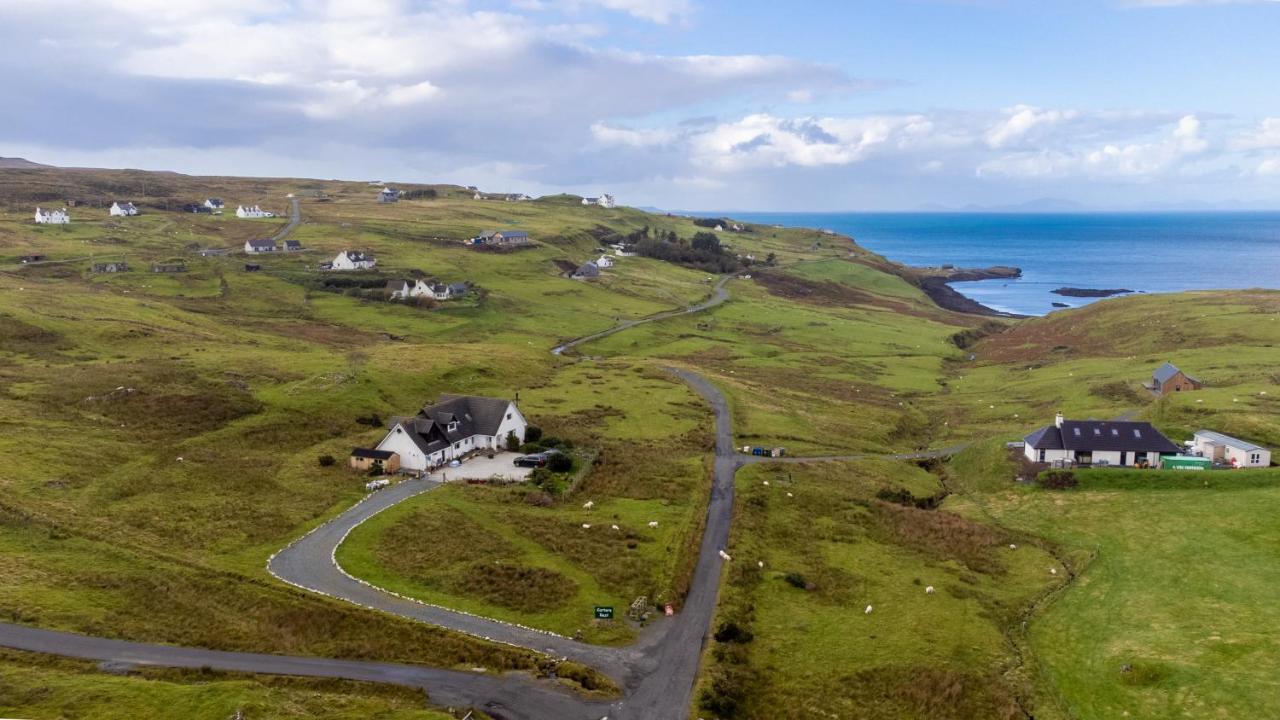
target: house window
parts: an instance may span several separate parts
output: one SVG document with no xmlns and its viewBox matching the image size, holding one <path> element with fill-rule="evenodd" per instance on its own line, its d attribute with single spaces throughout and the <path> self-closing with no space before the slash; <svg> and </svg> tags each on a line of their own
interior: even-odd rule
<svg viewBox="0 0 1280 720">
<path fill-rule="evenodd" d="M 1256 464 L 1260 463 L 1261 457 L 1260 453 L 1255 453 L 1250 455 L 1250 464 Z"/>
<path fill-rule="evenodd" d="M 1038 456 L 1039 462 L 1046 462 L 1046 450 L 1040 449 L 1038 452 Z"/>
<path fill-rule="evenodd" d="M 512 414 L 511 413 L 507 413 L 506 415 L 506 419 L 509 420 L 512 418 Z"/>
</svg>

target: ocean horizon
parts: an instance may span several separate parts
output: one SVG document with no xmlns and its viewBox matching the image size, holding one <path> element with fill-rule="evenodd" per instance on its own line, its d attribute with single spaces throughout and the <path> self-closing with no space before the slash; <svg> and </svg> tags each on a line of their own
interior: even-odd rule
<svg viewBox="0 0 1280 720">
<path fill-rule="evenodd" d="M 1055 213 L 997 212 L 735 212 L 731 217 L 752 223 L 825 229 L 848 235 L 861 246 L 894 261 L 913 266 L 986 267 L 1005 264 L 1023 269 L 1022 278 L 954 283 L 955 290 L 995 310 L 1037 316 L 1056 310 L 1055 302 L 1078 308 L 1099 298 L 1064 297 L 1050 292 L 1056 288 L 1125 289 L 1140 293 L 1280 287 L 1280 211 L 1074 212 Z"/>
</svg>

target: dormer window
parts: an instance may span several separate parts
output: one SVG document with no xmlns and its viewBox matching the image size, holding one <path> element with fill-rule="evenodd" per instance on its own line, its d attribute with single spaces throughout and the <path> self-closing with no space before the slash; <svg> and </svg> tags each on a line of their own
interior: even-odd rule
<svg viewBox="0 0 1280 720">
<path fill-rule="evenodd" d="M 1078 428 L 1078 427 L 1073 429 L 1074 431 L 1074 435 L 1078 438 L 1081 434 L 1080 428 Z"/>
<path fill-rule="evenodd" d="M 1094 432 L 1095 436 L 1100 436 L 1101 432 L 1099 428 L 1094 428 Z"/>
<path fill-rule="evenodd" d="M 1113 428 L 1111 431 L 1113 437 L 1118 437 L 1119 434 L 1117 429 Z"/>
<path fill-rule="evenodd" d="M 449 423 L 447 427 L 448 431 L 453 432 L 457 430 L 459 423 L 456 421 L 454 421 Z"/>
</svg>

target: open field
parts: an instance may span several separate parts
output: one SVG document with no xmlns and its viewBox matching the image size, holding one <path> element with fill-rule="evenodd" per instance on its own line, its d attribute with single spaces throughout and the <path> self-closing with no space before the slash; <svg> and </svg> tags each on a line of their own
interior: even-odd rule
<svg viewBox="0 0 1280 720">
<path fill-rule="evenodd" d="M 1280 712 L 1275 678 L 1280 660 L 1268 629 L 1280 619 L 1269 596 L 1277 578 L 1277 531 L 1272 512 L 1280 498 L 1280 470 L 1163 473 L 1096 470 L 1079 473 L 1081 486 L 1074 490 L 1011 489 L 1000 480 L 1013 470 L 999 460 L 1003 449 L 986 445 L 962 459 L 956 477 L 987 485 L 1003 489 L 968 498 L 963 510 L 1016 531 L 1034 533 L 1061 547 L 1076 580 L 1030 624 L 1029 647 L 1045 670 L 1042 683 L 1075 718 L 1175 718 L 1270 717 Z"/>
</svg>

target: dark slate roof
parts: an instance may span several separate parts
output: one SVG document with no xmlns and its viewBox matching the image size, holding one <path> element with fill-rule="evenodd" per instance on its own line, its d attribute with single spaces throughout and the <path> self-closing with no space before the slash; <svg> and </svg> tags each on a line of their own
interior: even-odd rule
<svg viewBox="0 0 1280 720">
<path fill-rule="evenodd" d="M 1180 370 L 1171 363 L 1167 362 L 1153 373 L 1153 380 L 1158 384 L 1163 384 L 1177 374 Z M 1200 382 L 1189 374 L 1184 373 L 1188 379 L 1194 382 Z"/>
<path fill-rule="evenodd" d="M 405 280 L 389 280 L 386 285 L 385 290 L 389 292 L 403 292 L 407 290 L 410 285 L 409 281 Z"/>
<path fill-rule="evenodd" d="M 404 428 L 415 445 L 426 455 L 440 451 L 461 440 L 476 435 L 496 435 L 510 402 L 503 399 L 456 395 L 442 395 L 440 401 L 433 405 L 423 408 L 418 415 L 411 418 L 391 418 L 390 425 L 392 430 L 399 426 Z M 448 426 L 456 421 L 457 425 L 451 431 Z"/>
<path fill-rule="evenodd" d="M 357 251 L 347 250 L 349 251 L 344 251 L 346 255 L 351 262 L 361 262 L 375 259 L 373 255 L 362 251 Z"/>
<path fill-rule="evenodd" d="M 283 245 L 288 248 L 292 248 L 296 249 L 301 248 L 300 241 L 294 240 L 286 240 Z"/>
<path fill-rule="evenodd" d="M 250 246 L 256 248 L 275 247 L 275 243 L 269 239 L 259 239 L 255 240 L 251 240 L 247 241 Z"/>
<path fill-rule="evenodd" d="M 578 276 L 593 277 L 599 275 L 599 266 L 594 262 L 588 261 L 576 270 L 574 274 Z"/>
<path fill-rule="evenodd" d="M 1196 437 L 1218 444 L 1232 447 L 1244 452 L 1261 451 L 1266 449 L 1253 443 L 1220 433 L 1205 429 L 1195 432 Z"/>
<path fill-rule="evenodd" d="M 376 459 L 379 460 L 389 460 L 395 453 L 391 451 L 387 451 L 365 448 L 354 448 L 351 452 L 352 457 Z"/>
<path fill-rule="evenodd" d="M 1062 449 L 1076 451 L 1122 451 L 1176 453 L 1182 450 L 1148 423 L 1127 421 L 1079 421 L 1065 420 L 1060 428 L 1051 426 L 1040 429 L 1025 438 L 1026 443 L 1034 449 Z"/>
<path fill-rule="evenodd" d="M 464 282 L 450 284 L 448 287 L 449 294 L 458 295 L 462 295 L 467 293 L 468 287 Z"/>
<path fill-rule="evenodd" d="M 481 233 L 479 237 L 483 239 L 491 239 L 500 236 L 505 239 L 521 238 L 522 237 L 527 238 L 529 234 L 525 231 L 517 230 L 489 230 Z"/>
</svg>

